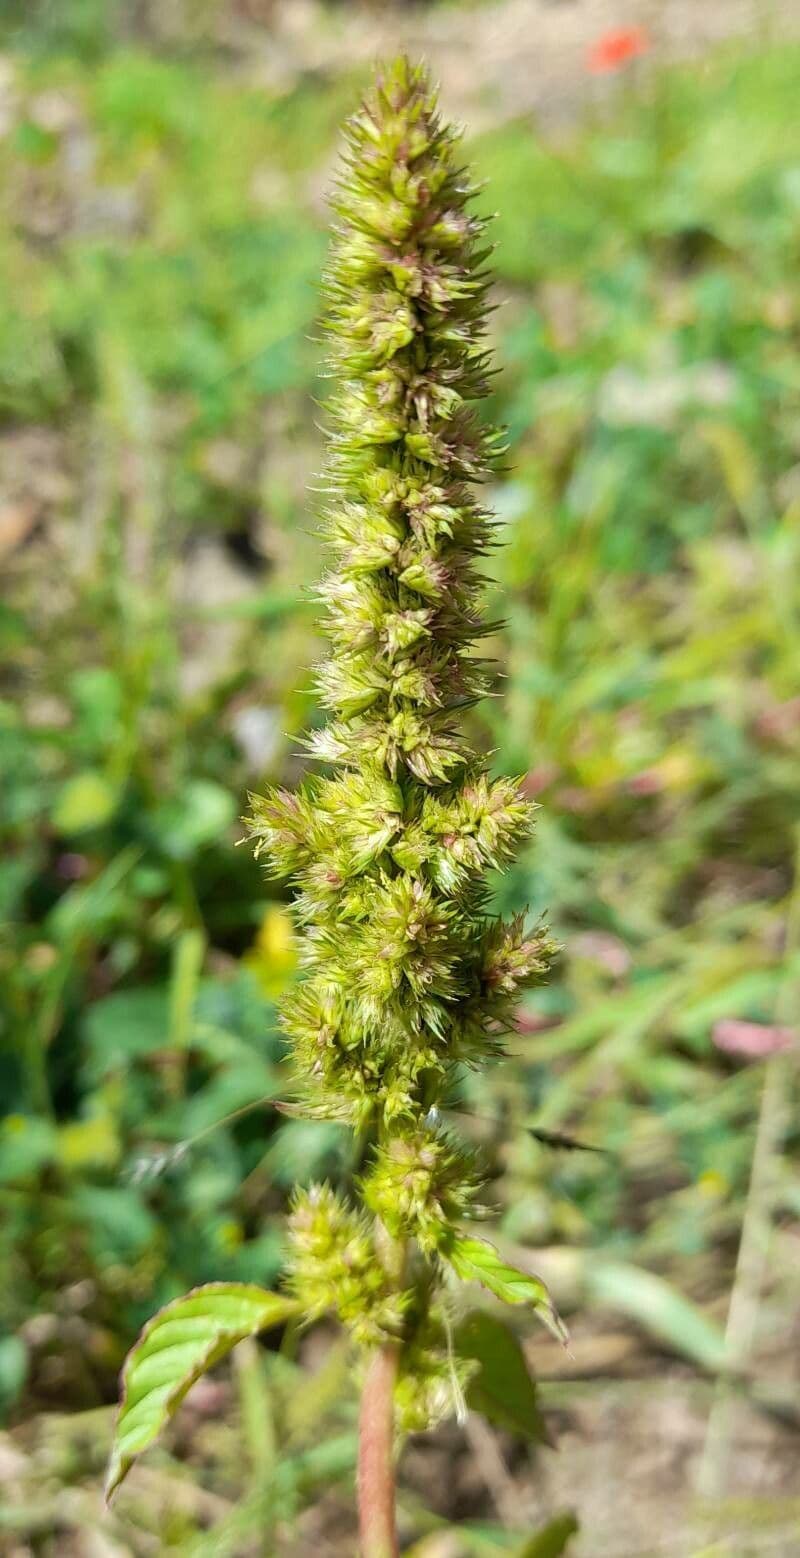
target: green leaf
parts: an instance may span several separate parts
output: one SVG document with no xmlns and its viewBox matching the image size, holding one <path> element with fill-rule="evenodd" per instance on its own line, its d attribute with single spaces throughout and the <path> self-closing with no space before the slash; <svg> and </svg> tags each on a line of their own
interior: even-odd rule
<svg viewBox="0 0 800 1558">
<path fill-rule="evenodd" d="M 155 1216 L 136 1189 L 128 1186 L 78 1183 L 73 1192 L 75 1210 L 82 1226 L 88 1231 L 95 1258 L 102 1267 L 119 1264 L 129 1265 L 141 1258 L 154 1244 L 158 1237 L 158 1224 Z"/>
<path fill-rule="evenodd" d="M 166 986 L 141 986 L 114 992 L 91 1004 L 83 1017 L 82 1029 L 87 1056 L 85 1068 L 87 1083 L 96 1085 L 115 1072 L 123 1073 L 131 1063 L 167 1048 L 169 1031 L 169 996 Z"/>
<path fill-rule="evenodd" d="M 69 836 L 102 826 L 112 817 L 117 803 L 117 792 L 100 773 L 88 770 L 67 781 L 60 791 L 53 810 L 52 825 L 58 833 Z"/>
<path fill-rule="evenodd" d="M 25 1384 L 28 1370 L 28 1355 L 26 1345 L 20 1337 L 10 1334 L 0 1338 L 0 1417 L 14 1403 L 21 1393 Z"/>
<path fill-rule="evenodd" d="M 106 1484 L 107 1500 L 121 1483 L 134 1459 L 154 1441 L 198 1378 L 223 1358 L 238 1342 L 292 1316 L 297 1310 L 296 1301 L 247 1284 L 213 1283 L 190 1292 L 155 1315 L 128 1356 L 122 1371 L 122 1397 Z"/>
<path fill-rule="evenodd" d="M 633 1318 L 646 1330 L 677 1352 L 691 1359 L 713 1373 L 725 1370 L 727 1362 L 724 1334 L 695 1305 L 660 1276 L 624 1262 L 590 1261 L 587 1268 L 587 1286 L 590 1297 L 596 1302 L 611 1307 Z"/>
<path fill-rule="evenodd" d="M 167 857 L 179 860 L 189 859 L 200 849 L 213 842 L 222 840 L 236 815 L 237 809 L 234 797 L 228 790 L 210 780 L 196 779 L 188 782 L 179 794 L 166 801 L 152 812 L 147 825 L 158 846 Z"/>
<path fill-rule="evenodd" d="M 106 667 L 87 666 L 76 671 L 69 679 L 69 691 L 74 703 L 84 750 L 112 751 L 122 735 L 125 695 L 119 677 Z"/>
<path fill-rule="evenodd" d="M 58 148 L 58 138 L 54 133 L 43 128 L 29 120 L 23 120 L 17 127 L 13 140 L 14 149 L 21 158 L 36 164 L 44 163 L 52 159 Z"/>
<path fill-rule="evenodd" d="M 199 978 L 206 949 L 206 936 L 199 927 L 192 927 L 184 932 L 175 944 L 170 989 L 169 1036 L 170 1048 L 174 1050 L 185 1050 L 190 1042 L 193 1013 Z"/>
<path fill-rule="evenodd" d="M 547 1441 L 546 1427 L 538 1407 L 536 1386 L 529 1372 L 524 1353 L 517 1338 L 503 1322 L 492 1315 L 476 1309 L 467 1316 L 456 1331 L 455 1344 L 458 1356 L 476 1361 L 478 1369 L 469 1382 L 466 1392 L 468 1406 L 482 1414 L 497 1427 L 537 1442 Z"/>
<path fill-rule="evenodd" d="M 522 1545 L 514 1554 L 514 1558 L 559 1558 L 565 1551 L 572 1536 L 578 1532 L 579 1524 L 576 1516 L 569 1511 L 555 1517 Z"/>
<path fill-rule="evenodd" d="M 458 1234 L 453 1236 L 443 1252 L 457 1276 L 463 1280 L 479 1282 L 504 1302 L 515 1305 L 528 1304 L 535 1308 L 546 1326 L 557 1339 L 565 1343 L 567 1339 L 567 1331 L 556 1311 L 546 1287 L 541 1280 L 505 1263 L 493 1246 L 480 1239 Z"/>
<path fill-rule="evenodd" d="M 0 1185 L 24 1183 L 34 1178 L 40 1169 L 55 1158 L 57 1146 L 57 1132 L 49 1122 L 38 1117 L 18 1114 L 8 1114 L 0 1125 Z"/>
</svg>

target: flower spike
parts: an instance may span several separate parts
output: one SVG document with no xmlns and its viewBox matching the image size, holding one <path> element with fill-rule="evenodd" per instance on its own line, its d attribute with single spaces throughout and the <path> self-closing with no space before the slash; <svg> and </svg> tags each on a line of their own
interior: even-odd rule
<svg viewBox="0 0 800 1558">
<path fill-rule="evenodd" d="M 493 542 L 493 519 L 479 495 L 502 448 L 501 436 L 478 419 L 474 406 L 488 393 L 486 223 L 470 209 L 475 189 L 459 159 L 459 133 L 442 121 L 425 70 L 402 59 L 377 73 L 373 89 L 346 128 L 344 156 L 333 196 L 334 238 L 325 276 L 329 439 L 323 525 L 334 563 L 319 587 L 331 652 L 316 674 L 320 700 L 331 716 L 306 746 L 329 769 L 294 795 L 278 790 L 253 803 L 250 831 L 274 873 L 294 880 L 306 975 L 287 997 L 282 1015 L 293 1053 L 299 1110 L 348 1121 L 375 1145 L 357 1189 L 362 1205 L 353 1211 L 327 1186 L 299 1198 L 293 1218 L 292 1292 L 316 1314 L 325 1297 L 360 1342 L 380 1331 L 411 1340 L 437 1333 L 436 1293 L 457 1221 L 475 1212 L 481 1178 L 474 1160 L 431 1122 L 458 1066 L 480 1064 L 499 1053 L 521 989 L 544 978 L 554 946 L 544 928 L 493 919 L 485 908 L 485 874 L 507 862 L 531 827 L 533 809 L 509 779 L 491 779 L 461 729 L 461 711 L 487 690 L 487 672 L 477 648 L 489 628 L 480 612 L 480 561 Z M 386 1284 L 374 1277 L 389 1244 L 405 1253 Z"/>
</svg>

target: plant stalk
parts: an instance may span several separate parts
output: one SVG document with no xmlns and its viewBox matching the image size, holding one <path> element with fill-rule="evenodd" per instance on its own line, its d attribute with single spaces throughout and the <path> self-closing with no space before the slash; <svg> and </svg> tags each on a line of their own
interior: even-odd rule
<svg viewBox="0 0 800 1558">
<path fill-rule="evenodd" d="M 393 1394 L 398 1365 L 398 1348 L 394 1345 L 386 1345 L 374 1353 L 369 1364 L 363 1388 L 360 1416 L 357 1485 L 361 1558 L 399 1558 L 395 1513 L 394 1434 Z"/>
<path fill-rule="evenodd" d="M 729 1370 L 744 1373 L 750 1363 L 756 1336 L 760 1307 L 768 1271 L 769 1252 L 780 1152 L 789 1125 L 792 1078 L 797 1064 L 795 1055 L 775 1053 L 766 1061 L 750 1177 L 725 1334 Z M 734 1397 L 731 1379 L 719 1379 L 709 1418 L 696 1484 L 698 1494 L 707 1499 L 720 1498 L 724 1493 L 732 1433 L 731 1408 Z M 785 954 L 788 968 L 800 946 L 800 830 L 797 832 L 794 883 L 789 902 L 786 927 Z M 789 1020 L 797 1004 L 796 981 L 786 973 L 775 1003 L 775 1018 L 778 1023 Z"/>
</svg>

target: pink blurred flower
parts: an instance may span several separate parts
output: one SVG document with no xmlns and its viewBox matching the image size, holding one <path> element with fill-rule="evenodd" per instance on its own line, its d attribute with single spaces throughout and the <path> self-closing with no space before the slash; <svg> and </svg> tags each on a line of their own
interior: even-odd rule
<svg viewBox="0 0 800 1558">
<path fill-rule="evenodd" d="M 630 951 L 619 938 L 609 933 L 600 931 L 590 931 L 579 934 L 572 944 L 572 948 L 578 955 L 598 964 L 609 972 L 614 978 L 622 979 L 630 970 L 632 960 Z"/>
<path fill-rule="evenodd" d="M 56 859 L 56 872 L 64 881 L 77 881 L 86 875 L 89 868 L 89 862 L 86 856 L 75 852 L 64 852 Z"/>
<path fill-rule="evenodd" d="M 558 777 L 559 769 L 553 762 L 545 761 L 530 770 L 523 778 L 521 788 L 526 797 L 534 797 L 546 790 L 554 781 Z"/>
<path fill-rule="evenodd" d="M 780 703 L 774 704 L 760 714 L 756 721 L 756 729 L 760 735 L 783 743 L 789 744 L 800 726 L 800 696 Z"/>
<path fill-rule="evenodd" d="M 768 1025 L 737 1019 L 722 1019 L 715 1023 L 712 1030 L 712 1040 L 716 1047 L 727 1054 L 746 1060 L 759 1060 L 789 1049 L 796 1043 L 798 1035 L 793 1029 L 784 1026 Z"/>
<path fill-rule="evenodd" d="M 656 767 L 644 770 L 628 779 L 626 787 L 631 794 L 637 796 L 648 796 L 659 794 L 664 788 L 663 775 Z"/>
<path fill-rule="evenodd" d="M 535 1034 L 548 1031 L 559 1024 L 560 1018 L 542 1014 L 521 1011 L 516 1014 L 515 1021 L 515 1028 L 517 1032 L 523 1035 Z"/>
</svg>

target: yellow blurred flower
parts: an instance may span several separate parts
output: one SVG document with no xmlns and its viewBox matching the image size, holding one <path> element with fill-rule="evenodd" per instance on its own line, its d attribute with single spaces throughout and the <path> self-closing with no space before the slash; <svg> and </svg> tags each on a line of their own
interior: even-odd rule
<svg viewBox="0 0 800 1558">
<path fill-rule="evenodd" d="M 290 982 L 297 965 L 297 950 L 291 918 L 286 908 L 273 902 L 266 907 L 259 930 L 252 948 L 243 957 L 243 964 L 253 972 L 264 995 L 271 999 L 281 994 Z"/>
<path fill-rule="evenodd" d="M 78 1169 L 90 1166 L 112 1167 L 119 1161 L 121 1149 L 115 1123 L 109 1114 L 98 1114 L 87 1119 L 62 1126 L 58 1134 L 58 1158 L 62 1165 L 69 1169 Z"/>
<path fill-rule="evenodd" d="M 717 1170 L 708 1170 L 701 1175 L 697 1182 L 697 1188 L 704 1196 L 710 1199 L 722 1199 L 728 1192 L 730 1187 L 727 1178 Z"/>
<path fill-rule="evenodd" d="M 240 1224 L 234 1220 L 228 1220 L 219 1227 L 217 1237 L 220 1248 L 227 1253 L 233 1253 L 240 1248 L 243 1242 L 243 1232 Z"/>
</svg>

